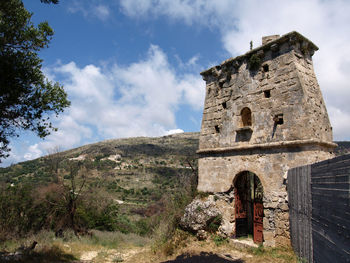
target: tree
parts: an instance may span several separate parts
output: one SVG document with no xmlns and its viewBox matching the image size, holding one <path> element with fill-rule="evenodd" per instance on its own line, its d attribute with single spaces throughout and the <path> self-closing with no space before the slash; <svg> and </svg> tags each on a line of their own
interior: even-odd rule
<svg viewBox="0 0 350 263">
<path fill-rule="evenodd" d="M 59 146 L 55 146 L 47 151 L 48 154 L 47 155 L 45 159 L 45 161 L 47 164 L 49 172 L 52 174 L 54 183 L 58 183 L 60 181 L 59 170 L 59 166 L 62 161 L 64 158 L 61 148 Z"/>
<path fill-rule="evenodd" d="M 25 9 L 21 0 L 8 0 L 4 1 L 0 1 L 0 158 L 7 157 L 10 150 L 8 145 L 11 137 L 18 136 L 18 130 L 30 130 L 37 134 L 41 138 L 45 137 L 55 130 L 48 115 L 53 113 L 57 115 L 70 105 L 66 93 L 63 88 L 58 82 L 54 83 L 48 80 L 43 73 L 41 69 L 42 65 L 42 61 L 38 56 L 38 52 L 43 49 L 48 47 L 54 32 L 47 22 L 42 22 L 36 27 L 31 21 L 32 14 Z M 58 0 L 40 0 L 44 3 L 58 3 Z"/>
</svg>

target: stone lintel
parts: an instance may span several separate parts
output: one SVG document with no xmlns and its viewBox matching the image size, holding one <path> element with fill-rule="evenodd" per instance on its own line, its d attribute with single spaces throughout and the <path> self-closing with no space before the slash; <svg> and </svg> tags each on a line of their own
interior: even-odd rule
<svg viewBox="0 0 350 263">
<path fill-rule="evenodd" d="M 247 57 L 249 57 L 253 54 L 256 53 L 261 54 L 259 53 L 263 53 L 264 50 L 275 49 L 277 45 L 278 46 L 286 42 L 296 42 L 297 40 L 301 40 L 305 43 L 307 43 L 308 49 L 312 51 L 311 55 L 312 53 L 313 55 L 313 51 L 317 51 L 318 47 L 311 41 L 299 33 L 295 31 L 292 31 L 280 37 L 270 41 L 256 48 L 249 51 L 242 55 L 238 56 L 234 58 L 230 58 L 222 62 L 220 65 L 212 67 L 208 69 L 203 71 L 200 73 L 203 77 L 204 78 L 209 75 L 213 74 L 213 71 L 217 71 L 217 69 L 232 64 L 238 63 Z"/>
<path fill-rule="evenodd" d="M 265 148 L 274 148 L 289 147 L 304 146 L 315 145 L 324 147 L 332 149 L 336 148 L 338 145 L 335 143 L 323 141 L 312 139 L 308 140 L 304 140 L 286 141 L 275 142 L 259 144 L 247 145 L 240 145 L 233 147 L 225 147 L 213 148 L 199 149 L 196 154 L 213 153 L 228 152 L 245 150 L 249 150 Z"/>
</svg>

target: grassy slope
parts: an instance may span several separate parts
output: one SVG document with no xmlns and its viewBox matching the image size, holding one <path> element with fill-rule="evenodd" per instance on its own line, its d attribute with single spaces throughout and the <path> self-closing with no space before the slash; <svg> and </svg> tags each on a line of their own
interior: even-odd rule
<svg viewBox="0 0 350 263">
<path fill-rule="evenodd" d="M 140 137 L 134 138 L 109 140 L 84 146 L 63 152 L 20 163 L 7 168 L 0 168 L 0 187 L 8 187 L 12 184 L 28 184 L 39 188 L 55 180 L 55 163 L 58 164 L 57 176 L 67 185 L 71 184 L 69 178 L 71 163 L 80 163 L 82 168 L 77 179 L 78 187 L 84 175 L 86 179 L 84 189 L 89 192 L 93 192 L 106 200 L 112 200 L 118 205 L 120 213 L 127 216 L 134 221 L 146 216 L 150 216 L 158 212 L 159 207 L 150 205 L 160 201 L 163 196 L 169 196 L 175 192 L 181 182 L 180 177 L 190 176 L 192 170 L 188 162 L 196 169 L 196 151 L 198 147 L 198 133 L 184 133 L 175 135 L 153 138 Z M 114 161 L 107 158 L 117 156 Z"/>
<path fill-rule="evenodd" d="M 188 161 L 195 167 L 197 156 L 195 152 L 198 148 L 199 133 L 185 133 L 154 138 L 143 137 L 109 140 L 84 146 L 53 155 L 43 157 L 30 161 L 24 162 L 5 168 L 0 168 L 0 186 L 7 186 L 11 184 L 26 183 L 38 186 L 45 184 L 53 180 L 54 162 L 59 162 L 58 174 L 68 182 L 70 164 L 74 162 L 72 158 L 81 159 L 80 163 L 87 169 L 83 172 L 87 179 L 87 188 L 92 188 L 99 191 L 108 198 L 124 202 L 123 205 L 128 207 L 145 205 L 151 201 L 159 200 L 164 193 L 171 192 L 176 188 L 177 176 L 182 174 L 186 175 L 191 172 Z M 339 145 L 335 152 L 337 155 L 350 153 L 350 142 L 335 142 Z M 108 160 L 109 156 L 118 156 L 117 161 Z"/>
<path fill-rule="evenodd" d="M 59 162 L 58 174 L 67 182 L 69 178 L 69 168 L 74 158 L 81 159 L 80 163 L 87 169 L 83 172 L 87 179 L 87 188 L 91 188 L 100 192 L 108 198 L 113 199 L 119 203 L 124 202 L 122 206 L 133 207 L 141 206 L 160 199 L 163 194 L 170 193 L 176 188 L 177 176 L 191 173 L 188 161 L 196 168 L 196 151 L 198 147 L 199 133 L 184 133 L 154 138 L 148 138 L 144 137 L 109 140 L 76 148 L 54 155 L 42 157 L 31 161 L 24 162 L 5 168 L 0 168 L 0 185 L 4 186 L 12 184 L 26 183 L 38 186 L 45 184 L 53 180 L 54 162 Z M 336 155 L 350 153 L 350 142 L 337 142 L 339 146 L 335 151 Z M 117 155 L 117 161 L 108 160 L 108 157 Z"/>
<path fill-rule="evenodd" d="M 92 189 L 104 196 L 119 203 L 123 201 L 120 205 L 120 211 L 127 216 L 135 220 L 156 212 L 152 210 L 151 204 L 157 202 L 164 195 L 170 195 L 178 188 L 177 176 L 191 173 L 187 161 L 191 162 L 196 169 L 196 156 L 195 152 L 198 148 L 198 133 L 186 133 L 158 138 L 135 138 L 110 140 L 81 147 L 63 152 L 58 155 L 48 156 L 34 160 L 17 164 L 7 168 L 0 168 L 0 185 L 7 186 L 11 184 L 28 183 L 38 186 L 47 184 L 53 180 L 52 173 L 52 157 L 57 157 L 60 162 L 58 172 L 68 183 L 69 164 L 75 161 L 69 159 L 84 156 L 84 160 L 79 160 L 86 168 L 85 174 L 87 178 L 87 189 Z M 114 241 L 115 237 L 106 239 L 105 235 L 121 235 L 120 233 L 110 234 L 101 232 L 101 241 L 92 241 L 88 238 L 86 246 L 81 240 L 69 243 L 58 240 L 53 237 L 46 243 L 55 242 L 65 251 L 68 247 L 67 254 L 79 258 L 84 250 L 87 254 L 92 250 L 98 250 L 102 261 L 109 255 L 116 259 L 121 251 L 108 250 L 110 246 L 121 248 L 120 236 Z M 279 254 L 266 257 L 266 262 L 295 262 L 293 254 L 289 249 L 285 259 Z M 254 255 L 255 253 L 246 252 L 242 257 L 247 262 L 265 262 L 261 256 Z M 336 150 L 337 155 L 345 154 L 350 152 L 350 142 L 337 142 L 339 146 Z M 132 241 L 122 241 L 132 247 L 139 247 L 134 244 L 135 240 L 148 247 L 147 240 L 138 241 L 143 237 L 135 237 L 131 235 Z M 144 255 L 153 262 L 157 262 L 154 257 L 159 257 L 159 254 L 153 256 L 153 251 Z M 191 241 L 187 250 L 178 253 L 186 253 L 197 250 L 191 247 L 194 242 Z M 116 154 L 120 156 L 117 162 L 106 159 Z M 45 251 L 45 241 L 40 241 L 39 251 Z M 211 253 L 220 253 L 215 249 L 207 249 Z M 205 245 L 199 242 L 201 252 Z M 77 246 L 76 252 L 72 251 L 72 247 Z M 175 256 L 162 258 L 169 260 Z M 48 235 L 44 233 L 45 238 L 49 239 Z M 94 239 L 98 239 L 96 233 Z M 270 260 L 275 257 L 279 259 Z M 107 242 L 107 245 L 100 245 Z M 53 249 L 50 244 L 49 249 Z M 233 251 L 230 247 L 228 251 Z M 129 238 L 130 235 L 124 237 Z"/>
</svg>

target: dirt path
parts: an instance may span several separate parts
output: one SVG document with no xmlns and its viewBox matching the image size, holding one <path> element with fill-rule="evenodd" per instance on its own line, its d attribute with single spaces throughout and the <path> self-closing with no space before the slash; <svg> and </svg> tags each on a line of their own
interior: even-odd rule
<svg viewBox="0 0 350 263">
<path fill-rule="evenodd" d="M 232 258 L 230 254 L 225 255 L 221 255 L 205 252 L 201 252 L 200 254 L 196 255 L 183 254 L 179 256 L 178 256 L 173 260 L 164 261 L 161 263 L 243 263 L 245 262 L 241 259 L 236 259 Z"/>
<path fill-rule="evenodd" d="M 248 253 L 234 248 L 229 244 L 218 246 L 211 242 L 195 241 L 191 240 L 193 241 L 187 243 L 181 248 L 176 249 L 174 254 L 167 256 L 160 252 L 155 253 L 150 250 L 145 250 L 123 261 L 123 262 L 128 263 L 198 263 L 239 263 L 243 263 L 247 259 L 252 258 L 252 256 Z"/>
</svg>

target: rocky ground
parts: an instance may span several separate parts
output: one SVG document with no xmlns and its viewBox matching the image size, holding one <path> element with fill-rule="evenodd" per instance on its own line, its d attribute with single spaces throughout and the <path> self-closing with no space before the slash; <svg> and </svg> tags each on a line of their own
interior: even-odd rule
<svg viewBox="0 0 350 263">
<path fill-rule="evenodd" d="M 154 252 L 151 247 L 137 248 L 131 248 L 128 250 L 121 251 L 113 250 L 108 251 L 109 255 L 102 261 L 98 258 L 99 252 L 96 251 L 92 253 L 83 254 L 81 258 L 82 262 L 114 262 L 137 263 L 205 263 L 249 263 L 266 262 L 270 263 L 279 262 L 298 262 L 294 254 L 290 248 L 279 248 L 275 249 L 271 248 L 264 249 L 260 247 L 249 248 L 244 245 L 238 245 L 231 242 L 225 242 L 221 244 L 217 244 L 212 240 L 200 241 L 193 239 L 188 240 L 184 246 L 176 249 L 176 251 L 171 255 L 166 255 L 162 250 Z"/>
<path fill-rule="evenodd" d="M 173 243 L 169 242 L 160 246 L 146 245 L 142 247 L 134 246 L 110 248 L 104 247 L 80 246 L 81 251 L 77 253 L 76 248 L 76 244 L 63 244 L 60 250 L 56 249 L 56 255 L 52 249 L 50 253 L 46 255 L 42 253 L 34 252 L 26 255 L 22 255 L 14 253 L 10 255 L 0 255 L 0 262 L 24 262 L 29 263 L 33 262 L 40 263 L 48 262 L 53 263 L 57 262 L 86 263 L 112 263 L 116 262 L 135 263 L 227 263 L 258 263 L 256 262 L 276 263 L 299 262 L 290 247 L 270 248 L 266 248 L 255 246 L 248 246 L 251 240 L 222 240 L 219 242 L 212 237 L 204 241 L 199 241 L 194 236 L 190 236 L 180 242 Z M 173 245 L 169 250 L 170 243 Z"/>
</svg>

